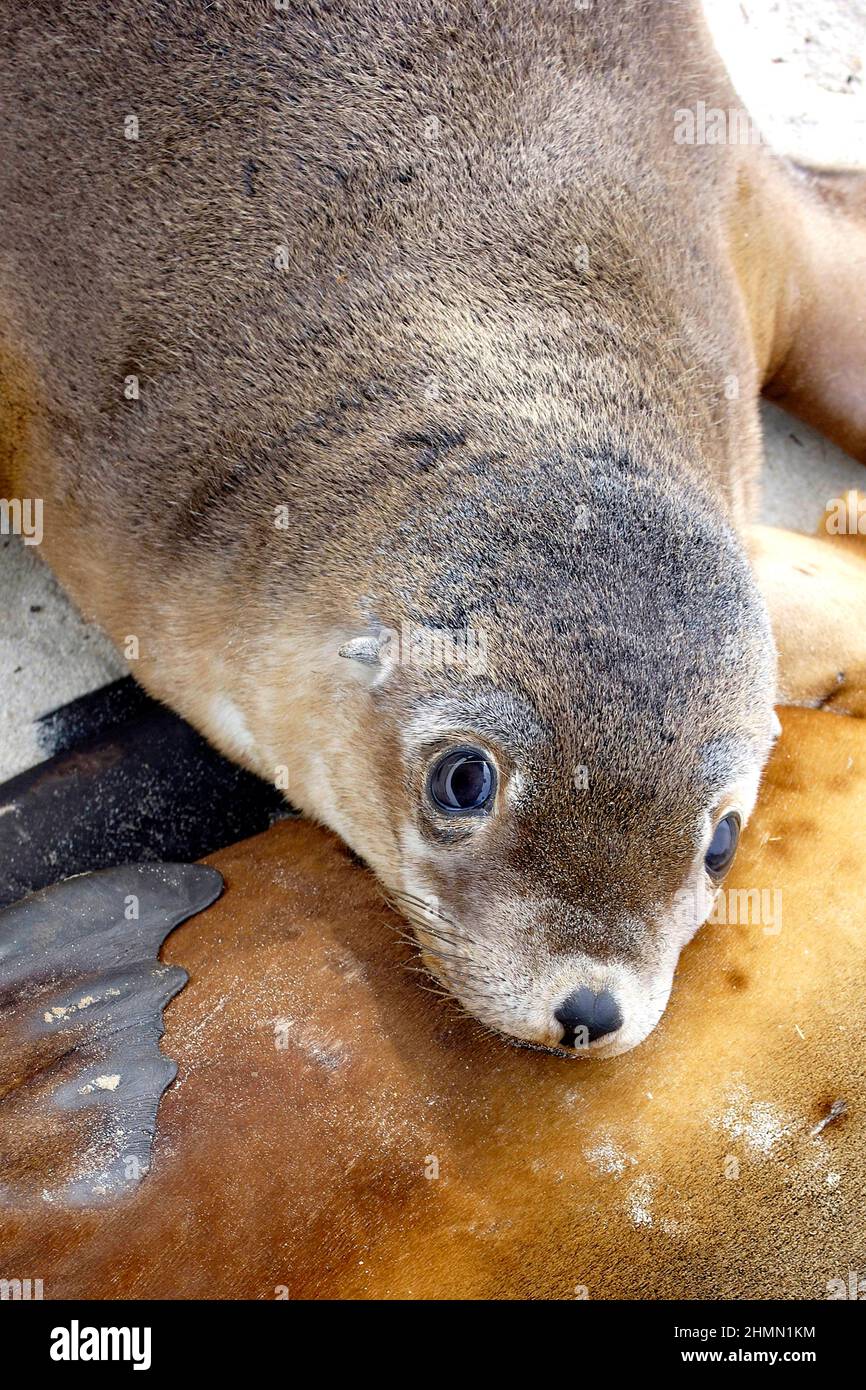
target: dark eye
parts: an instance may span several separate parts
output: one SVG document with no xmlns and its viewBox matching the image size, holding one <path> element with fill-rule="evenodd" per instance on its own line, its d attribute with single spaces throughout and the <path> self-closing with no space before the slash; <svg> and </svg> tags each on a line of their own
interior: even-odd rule
<svg viewBox="0 0 866 1390">
<path fill-rule="evenodd" d="M 491 801 L 495 791 L 496 777 L 495 769 L 489 758 L 478 749 L 464 748 L 445 753 L 435 764 L 430 775 L 429 790 L 432 800 L 439 809 L 452 813 L 463 813 L 481 810 Z"/>
<path fill-rule="evenodd" d="M 720 877 L 728 870 L 736 852 L 740 831 L 740 818 L 734 811 L 724 816 L 717 825 L 705 857 L 705 864 L 708 871 L 713 877 Z"/>
</svg>

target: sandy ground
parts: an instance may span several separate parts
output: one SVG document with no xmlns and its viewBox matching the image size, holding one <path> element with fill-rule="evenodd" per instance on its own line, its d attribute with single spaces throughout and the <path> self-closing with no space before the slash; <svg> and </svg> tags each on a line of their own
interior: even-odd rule
<svg viewBox="0 0 866 1390">
<path fill-rule="evenodd" d="M 866 0 L 703 0 L 717 45 L 744 100 L 773 144 L 786 154 L 818 164 L 866 165 Z M 0 538 L 0 594 L 4 608 L 0 635 L 0 782 L 41 760 L 33 718 L 124 673 L 124 665 L 103 636 L 78 618 L 33 548 L 26 548 L 16 538 Z M 865 481 L 862 467 L 775 407 L 765 407 L 765 522 L 809 531 L 815 527 L 828 500 Z"/>
<path fill-rule="evenodd" d="M 743 99 L 765 136 L 780 152 L 805 162 L 860 167 L 866 162 L 866 3 L 862 0 L 703 0 L 704 10 L 716 44 Z"/>
</svg>

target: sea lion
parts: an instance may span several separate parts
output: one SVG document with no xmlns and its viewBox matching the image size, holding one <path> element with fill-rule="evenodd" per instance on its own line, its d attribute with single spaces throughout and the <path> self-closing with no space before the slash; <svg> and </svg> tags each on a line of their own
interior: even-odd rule
<svg viewBox="0 0 866 1390">
<path fill-rule="evenodd" d="M 2 16 L 0 168 L 3 480 L 11 494 L 44 500 L 44 551 L 82 610 L 114 636 L 140 680 L 240 762 L 269 778 L 369 863 L 412 923 L 429 969 L 475 1018 L 508 1038 L 574 1055 L 612 1056 L 641 1042 L 662 1015 L 680 951 L 706 916 L 753 806 L 774 733 L 775 658 L 770 623 L 742 538 L 754 510 L 761 457 L 757 396 L 763 388 L 857 454 L 866 455 L 863 180 L 803 172 L 774 157 L 732 112 L 742 114 L 695 3 L 423 3 L 408 15 L 393 3 L 110 6 L 94 2 L 50 19 L 35 5 Z M 706 109 L 722 115 L 725 141 L 707 136 Z"/>
</svg>

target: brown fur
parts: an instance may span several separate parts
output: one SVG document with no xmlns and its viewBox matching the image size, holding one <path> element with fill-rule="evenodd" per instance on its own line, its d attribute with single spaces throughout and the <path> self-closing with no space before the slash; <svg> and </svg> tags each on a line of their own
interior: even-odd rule
<svg viewBox="0 0 866 1390">
<path fill-rule="evenodd" d="M 343 835 L 395 892 L 422 882 L 442 904 L 481 985 L 422 933 L 430 963 L 472 1010 L 503 1031 L 547 1042 L 552 994 L 623 959 L 646 1000 L 660 999 L 681 941 L 670 928 L 672 894 L 690 876 L 702 829 L 736 795 L 747 813 L 769 744 L 774 665 L 768 621 L 738 534 L 753 511 L 760 459 L 757 395 L 765 384 L 848 443 L 860 440 L 859 402 L 825 338 L 846 311 L 846 361 L 863 352 L 862 320 L 850 314 L 847 278 L 832 258 L 832 306 L 821 301 L 823 226 L 848 229 L 847 214 L 759 148 L 676 145 L 673 112 L 696 102 L 736 103 L 694 4 L 426 5 L 407 23 L 400 6 L 356 2 L 345 6 L 172 5 L 142 12 L 90 1 L 59 18 L 36 5 L 4 13 L 0 78 L 9 119 L 0 133 L 0 207 L 4 208 L 0 316 L 8 486 L 46 500 L 46 554 L 79 604 L 118 640 L 138 638 L 137 676 L 228 751 L 269 778 L 285 769 L 289 797 Z M 423 800 L 431 743 L 403 752 L 406 728 L 449 700 L 455 729 L 495 747 L 503 791 L 484 834 L 451 843 Z M 402 668 L 374 690 L 334 654 L 358 629 L 404 623 L 484 629 L 492 656 L 485 679 Z M 573 768 L 590 768 L 592 796 L 576 794 Z M 819 344 L 826 369 L 806 381 L 805 362 Z M 140 378 L 140 400 L 123 397 L 127 377 Z M 140 139 L 123 139 L 128 115 L 140 120 Z M 632 1042 L 655 1021 L 649 1002 Z M 592 518 L 586 534 L 574 527 L 582 505 Z"/>
</svg>

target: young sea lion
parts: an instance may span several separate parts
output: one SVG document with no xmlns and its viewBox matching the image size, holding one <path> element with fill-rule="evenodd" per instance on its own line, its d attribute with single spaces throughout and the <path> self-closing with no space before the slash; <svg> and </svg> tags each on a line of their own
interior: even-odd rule
<svg viewBox="0 0 866 1390">
<path fill-rule="evenodd" d="M 761 455 L 757 397 L 763 386 L 855 452 L 866 453 L 863 182 L 796 171 L 753 142 L 710 143 L 681 112 L 738 108 L 696 3 L 553 3 L 343 4 L 109 6 L 94 1 L 49 19 L 34 5 L 2 16 L 0 180 L 4 256 L 0 273 L 6 489 L 45 500 L 45 551 L 75 599 L 128 651 L 137 677 L 237 759 L 283 786 L 292 802 L 333 829 L 371 865 L 413 924 L 427 963 L 451 993 L 489 1028 L 531 1044 L 609 1057 L 641 1042 L 663 1013 L 679 952 L 705 917 L 753 805 L 774 732 L 775 657 L 769 623 L 740 535 L 754 508 Z"/>
</svg>

